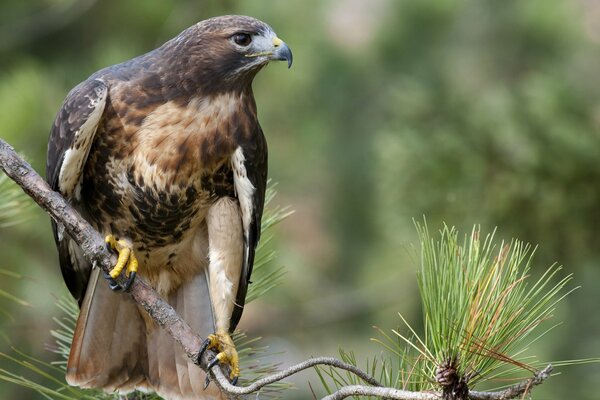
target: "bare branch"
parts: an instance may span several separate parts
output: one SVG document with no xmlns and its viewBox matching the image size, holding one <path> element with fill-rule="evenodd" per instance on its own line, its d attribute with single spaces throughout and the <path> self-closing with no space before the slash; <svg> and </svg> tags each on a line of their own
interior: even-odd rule
<svg viewBox="0 0 600 400">
<path fill-rule="evenodd" d="M 360 385 L 349 385 L 341 388 L 330 395 L 323 398 L 322 400 L 338 400 L 345 399 L 352 396 L 375 396 L 384 399 L 413 400 L 439 400 L 442 398 L 440 393 L 432 392 L 415 392 L 386 387 L 375 387 Z"/>
<path fill-rule="evenodd" d="M 267 376 L 258 380 L 246 387 L 242 387 L 234 386 L 228 383 L 223 385 L 225 390 L 230 393 L 238 395 L 243 395 L 256 392 L 266 385 L 280 381 L 303 370 L 320 365 L 325 365 L 348 371 L 354 374 L 369 384 L 378 387 L 382 386 L 378 381 L 355 366 L 345 363 L 335 358 L 327 357 L 319 357 L 306 360 L 277 373 Z"/>
<path fill-rule="evenodd" d="M 542 384 L 550 375 L 554 367 L 550 364 L 542 370 L 538 372 L 531 378 L 511 386 L 504 390 L 496 392 L 483 392 L 469 391 L 469 398 L 473 400 L 504 400 L 517 398 L 528 392 L 535 386 Z"/>
<path fill-rule="evenodd" d="M 376 387 L 360 385 L 352 385 L 343 387 L 330 395 L 323 398 L 322 400 L 341 400 L 353 396 L 376 396 L 384 399 L 399 400 L 441 400 L 442 394 L 438 392 L 414 392 L 385 387 Z M 533 377 L 511 386 L 501 391 L 493 392 L 487 392 L 469 391 L 468 396 L 469 400 L 506 400 L 518 398 L 527 393 L 534 387 L 544 382 L 550 375 L 553 369 L 552 365 L 550 364 L 542 370 L 536 373 Z"/>
</svg>

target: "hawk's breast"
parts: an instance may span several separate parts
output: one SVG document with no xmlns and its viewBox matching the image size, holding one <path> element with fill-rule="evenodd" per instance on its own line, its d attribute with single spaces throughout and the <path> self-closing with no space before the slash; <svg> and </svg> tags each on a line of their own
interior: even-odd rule
<svg viewBox="0 0 600 400">
<path fill-rule="evenodd" d="M 243 98 L 241 94 L 222 94 L 209 98 L 194 98 L 184 104 L 174 101 L 169 101 L 153 107 L 144 118 L 130 118 L 132 114 L 139 115 L 143 110 L 138 109 L 132 110 L 130 105 L 120 101 L 118 96 L 114 96 L 107 108 L 104 121 L 99 130 L 86 167 L 83 191 L 91 215 L 100 227 L 115 234 L 129 237 L 133 242 L 147 249 L 176 243 L 192 233 L 203 220 L 208 208 L 216 198 L 225 195 L 234 196 L 233 179 L 230 159 L 252 118 L 244 113 Z"/>
</svg>

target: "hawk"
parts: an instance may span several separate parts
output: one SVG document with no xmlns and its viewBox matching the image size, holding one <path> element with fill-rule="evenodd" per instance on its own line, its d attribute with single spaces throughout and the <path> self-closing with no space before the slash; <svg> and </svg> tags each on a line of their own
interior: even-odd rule
<svg viewBox="0 0 600 400">
<path fill-rule="evenodd" d="M 70 91 L 51 128 L 47 158 L 47 180 L 106 238 L 108 246 L 118 253 L 118 262 L 107 278 L 85 260 L 79 248 L 59 224 L 52 223 L 63 279 L 80 308 L 67 367 L 67 380 L 71 385 L 123 392 L 135 390 L 153 391 L 169 399 L 221 398 L 215 387 L 204 390 L 204 373 L 186 357 L 178 345 L 127 296 L 119 296 L 112 291 L 128 289 L 117 284 L 114 278 L 124 273 L 131 281 L 137 273 L 149 282 L 201 336 L 208 338 L 203 347 L 219 352 L 212 364 L 219 362 L 229 366 L 234 381 L 239 374 L 238 356 L 230 336 L 241 318 L 259 236 L 267 176 L 267 146 L 258 118 L 251 84 L 256 74 L 272 60 L 284 60 L 291 66 L 293 53 L 266 23 L 247 16 L 222 16 L 201 21 L 158 48 L 132 60 L 100 70 Z"/>
</svg>

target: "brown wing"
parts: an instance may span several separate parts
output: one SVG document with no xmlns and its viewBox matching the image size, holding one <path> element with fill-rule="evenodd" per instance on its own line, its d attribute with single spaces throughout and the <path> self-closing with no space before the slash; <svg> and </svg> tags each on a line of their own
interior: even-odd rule
<svg viewBox="0 0 600 400">
<path fill-rule="evenodd" d="M 46 172 L 46 178 L 51 187 L 60 193 L 77 208 L 81 210 L 78 203 L 80 194 L 81 176 L 100 120 L 104 111 L 108 89 L 105 83 L 100 79 L 86 80 L 77 86 L 69 93 L 58 114 L 51 130 L 48 146 Z M 89 279 L 90 265 L 82 256 L 78 246 L 67 236 L 63 236 L 63 228 L 52 220 L 52 228 L 59 255 L 61 270 L 66 284 L 74 298 L 81 302 Z"/>
<path fill-rule="evenodd" d="M 261 221 L 263 212 L 267 179 L 267 164 L 268 154 L 267 145 L 261 127 L 257 125 L 258 133 L 255 141 L 244 143 L 241 147 L 243 154 L 243 164 L 247 178 L 254 188 L 248 201 L 249 207 L 244 207 L 242 195 L 239 190 L 237 194 L 244 222 L 244 255 L 243 266 L 230 325 L 230 332 L 234 331 L 241 317 L 243 310 L 248 287 L 254 263 L 255 253 L 261 235 Z"/>
</svg>

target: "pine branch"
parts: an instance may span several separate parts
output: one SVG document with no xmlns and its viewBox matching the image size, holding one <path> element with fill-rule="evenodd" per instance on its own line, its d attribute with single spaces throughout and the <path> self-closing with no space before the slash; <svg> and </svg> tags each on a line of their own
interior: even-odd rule
<svg viewBox="0 0 600 400">
<path fill-rule="evenodd" d="M 377 387 L 358 385 L 345 386 L 321 400 L 341 400 L 353 396 L 376 396 L 380 398 L 394 400 L 440 400 L 443 396 L 437 392 L 414 392 L 385 387 Z M 529 392 L 533 387 L 542 383 L 549 377 L 552 370 L 552 365 L 548 365 L 547 367 L 537 373 L 531 378 L 509 387 L 505 390 L 494 392 L 487 392 L 469 391 L 468 396 L 468 400 L 505 400 L 518 398 Z"/>
<path fill-rule="evenodd" d="M 17 155 L 12 147 L 0 139 L 0 168 L 12 179 L 40 206 L 58 223 L 62 224 L 69 235 L 81 248 L 85 257 L 94 265 L 108 273 L 116 261 L 116 257 L 106 247 L 104 240 L 98 232 L 78 214 L 76 210 L 58 193 L 52 190 L 44 180 L 34 171 L 30 165 Z M 412 392 L 382 387 L 379 382 L 358 368 L 334 358 L 321 357 L 307 360 L 277 373 L 264 377 L 245 387 L 238 387 L 231 384 L 219 367 L 208 371 L 213 380 L 230 399 L 237 399 L 249 394 L 258 392 L 262 387 L 282 380 L 306 369 L 320 365 L 325 365 L 341 369 L 356 375 L 371 386 L 352 385 L 343 387 L 336 392 L 324 398 L 324 400 L 335 400 L 357 395 L 375 396 L 388 399 L 417 400 L 428 400 L 439 399 L 442 394 L 433 392 Z M 158 325 L 167 330 L 174 340 L 180 344 L 189 358 L 195 362 L 198 357 L 198 353 L 202 340 L 176 312 L 158 293 L 138 276 L 131 287 L 129 295 L 147 312 Z M 532 387 L 541 383 L 548 377 L 552 368 L 550 365 L 533 377 L 500 392 L 469 392 L 469 398 L 475 400 L 501 400 L 515 398 L 525 393 Z M 199 366 L 206 372 L 211 356 L 207 351 L 200 361 Z"/>
<path fill-rule="evenodd" d="M 497 392 L 481 392 L 469 391 L 469 398 L 473 400 L 502 400 L 518 398 L 529 392 L 533 387 L 541 384 L 549 377 L 554 367 L 550 364 L 542 370 L 535 373 L 534 377 L 528 379 L 524 381 Z"/>
</svg>

